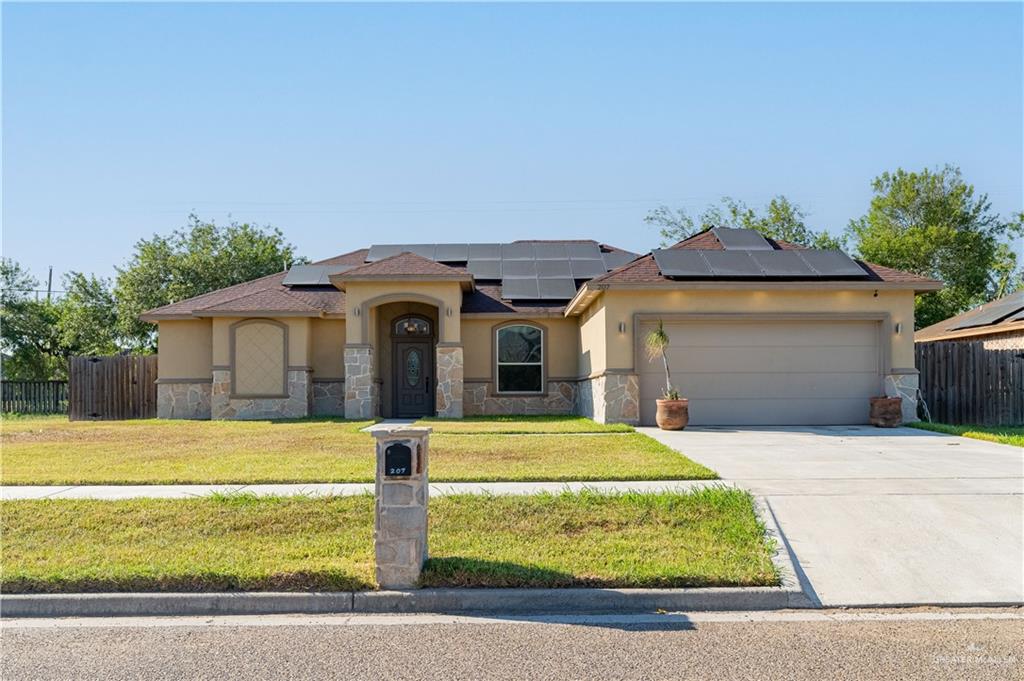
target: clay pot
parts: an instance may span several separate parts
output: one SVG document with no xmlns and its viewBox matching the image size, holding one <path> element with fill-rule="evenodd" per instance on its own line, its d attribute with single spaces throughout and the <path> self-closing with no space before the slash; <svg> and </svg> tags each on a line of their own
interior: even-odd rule
<svg viewBox="0 0 1024 681">
<path fill-rule="evenodd" d="M 675 400 L 661 399 L 656 400 L 657 405 L 656 420 L 658 427 L 664 430 L 680 430 L 685 428 L 688 423 L 689 418 L 688 411 L 688 399 L 683 398 Z"/>
<path fill-rule="evenodd" d="M 877 427 L 882 427 L 889 428 L 899 426 L 902 422 L 902 398 L 898 397 L 892 397 L 881 396 L 870 398 L 870 413 L 869 420 L 871 424 Z"/>
</svg>

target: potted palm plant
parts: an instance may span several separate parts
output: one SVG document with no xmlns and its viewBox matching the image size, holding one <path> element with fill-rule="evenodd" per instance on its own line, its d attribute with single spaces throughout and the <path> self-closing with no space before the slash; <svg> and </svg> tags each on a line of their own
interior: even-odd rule
<svg viewBox="0 0 1024 681">
<path fill-rule="evenodd" d="M 680 430 L 685 428 L 688 423 L 688 399 L 680 397 L 679 391 L 673 387 L 666 353 L 670 340 L 663 326 L 663 322 L 659 320 L 658 327 L 647 334 L 645 344 L 649 358 L 653 361 L 660 357 L 665 371 L 666 382 L 661 399 L 657 400 L 656 422 L 659 428 L 666 430 Z"/>
</svg>

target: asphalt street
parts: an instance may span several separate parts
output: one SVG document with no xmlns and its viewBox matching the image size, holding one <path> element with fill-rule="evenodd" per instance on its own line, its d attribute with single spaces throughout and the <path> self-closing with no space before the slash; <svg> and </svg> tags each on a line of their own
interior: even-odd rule
<svg viewBox="0 0 1024 681">
<path fill-rule="evenodd" d="M 669 679 L 692 678 L 739 679 L 1024 679 L 1024 614 L 1019 608 L 981 611 L 800 611 L 765 613 L 712 613 L 516 618 L 401 615 L 82 619 L 78 620 L 5 620 L 0 631 L 2 679 L 469 679 Z"/>
</svg>

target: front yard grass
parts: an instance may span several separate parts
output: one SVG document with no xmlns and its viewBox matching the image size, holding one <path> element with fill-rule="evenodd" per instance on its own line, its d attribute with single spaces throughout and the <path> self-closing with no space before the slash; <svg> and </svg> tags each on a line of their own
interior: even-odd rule
<svg viewBox="0 0 1024 681">
<path fill-rule="evenodd" d="M 989 426 L 967 425 L 951 425 L 938 423 L 917 422 L 907 425 L 924 430 L 988 441 L 1020 447 L 1024 447 L 1024 426 Z"/>
<path fill-rule="evenodd" d="M 432 427 L 434 433 L 467 434 L 521 434 L 525 433 L 540 434 L 591 433 L 629 433 L 635 430 L 632 426 L 625 424 L 600 424 L 588 418 L 575 416 L 545 415 L 524 417 L 519 416 L 495 415 L 493 416 L 473 416 L 455 419 L 431 417 L 420 419 L 415 425 Z"/>
<path fill-rule="evenodd" d="M 0 587 L 5 592 L 284 590 L 366 590 L 374 588 L 372 545 L 373 499 L 369 496 L 316 498 L 228 495 L 190 499 L 8 501 L 0 503 L 0 533 L 4 538 Z M 423 586 L 490 587 L 654 587 L 775 585 L 779 582 L 763 527 L 754 512 L 750 495 L 740 490 L 717 487 L 685 493 L 605 495 L 592 492 L 511 496 L 470 495 L 434 498 L 430 503 L 430 559 L 421 578 Z"/>
<path fill-rule="evenodd" d="M 142 420 L 117 422 L 72 422 L 56 419 L 20 419 L 3 422 L 0 482 L 10 485 L 153 484 L 236 484 L 338 482 L 372 482 L 374 477 L 374 446 L 372 436 L 359 430 L 372 422 L 316 419 L 271 422 Z M 439 433 L 431 437 L 430 480 L 435 481 L 554 481 L 713 479 L 717 474 L 640 433 L 571 434 Z M 507 420 L 490 427 L 483 421 L 472 421 L 479 428 L 509 428 Z M 535 421 L 520 419 L 525 429 Z"/>
</svg>

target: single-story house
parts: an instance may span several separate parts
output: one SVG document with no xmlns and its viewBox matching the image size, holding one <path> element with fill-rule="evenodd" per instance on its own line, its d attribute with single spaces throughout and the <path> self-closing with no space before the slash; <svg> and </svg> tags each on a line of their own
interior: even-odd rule
<svg viewBox="0 0 1024 681">
<path fill-rule="evenodd" d="M 915 343 L 926 343 L 944 341 L 955 342 L 980 341 L 983 348 L 988 350 L 1007 349 L 1024 349 L 1024 291 L 1019 291 L 917 331 L 915 335 Z"/>
<path fill-rule="evenodd" d="M 692 424 L 846 424 L 867 422 L 870 396 L 902 395 L 907 420 L 915 420 L 917 376 L 913 361 L 914 295 L 941 287 L 937 281 L 856 260 L 838 252 L 814 250 L 766 239 L 754 231 L 717 228 L 641 256 L 593 241 L 516 241 L 512 243 L 377 245 L 150 310 L 141 318 L 158 324 L 158 413 L 163 418 L 236 419 L 342 415 L 349 418 L 443 416 L 486 414 L 582 414 L 603 422 L 651 423 L 664 381 L 661 361 L 648 359 L 642 339 L 662 321 L 672 341 L 667 355 L 675 386 L 689 399 Z"/>
</svg>

